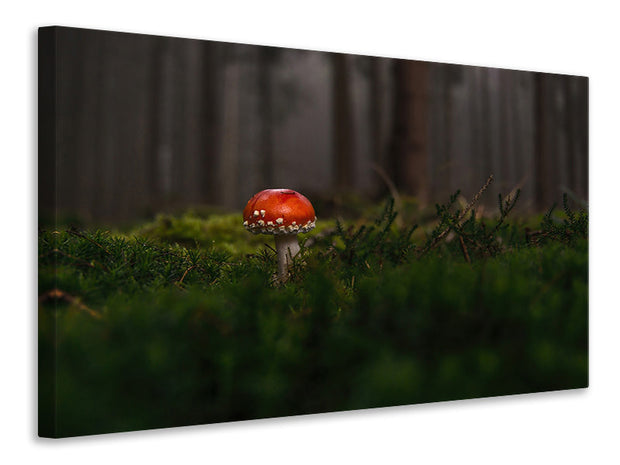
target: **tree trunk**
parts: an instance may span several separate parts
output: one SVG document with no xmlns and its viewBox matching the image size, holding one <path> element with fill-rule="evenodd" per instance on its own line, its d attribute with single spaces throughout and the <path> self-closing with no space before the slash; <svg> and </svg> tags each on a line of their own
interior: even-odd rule
<svg viewBox="0 0 620 465">
<path fill-rule="evenodd" d="M 260 168 L 262 185 L 266 187 L 273 187 L 274 179 L 273 173 L 274 169 L 273 140 L 273 111 L 271 85 L 271 69 L 276 57 L 277 50 L 268 47 L 259 47 L 258 70 L 258 91 L 259 112 L 261 120 L 260 143 Z"/>
<path fill-rule="evenodd" d="M 227 65 L 224 71 L 224 85 L 222 93 L 222 117 L 223 136 L 218 171 L 218 202 L 227 208 L 236 208 L 238 185 L 240 149 L 240 135 L 241 101 L 240 93 L 242 77 L 241 67 L 237 60 L 232 59 Z"/>
<path fill-rule="evenodd" d="M 351 190 L 354 184 L 354 149 L 354 136 L 353 117 L 351 109 L 351 93 L 349 75 L 349 65 L 345 54 L 332 54 L 332 67 L 333 77 L 332 81 L 333 121 L 333 135 L 334 185 L 335 190 L 341 192 Z"/>
<path fill-rule="evenodd" d="M 554 183 L 551 162 L 552 151 L 550 139 L 551 122 L 549 113 L 551 103 L 549 96 L 549 88 L 546 75 L 542 73 L 535 73 L 534 95 L 535 104 L 534 108 L 535 116 L 535 202 L 538 210 L 543 210 L 551 205 L 551 200 L 553 196 L 553 187 Z"/>
<path fill-rule="evenodd" d="M 396 60 L 394 67 L 395 104 L 394 111 L 394 130 L 393 135 L 390 172 L 398 189 L 405 193 L 416 196 L 423 205 L 427 201 L 428 193 L 428 119 L 428 64 L 424 62 L 405 60 Z"/>
<path fill-rule="evenodd" d="M 218 136 L 220 132 L 220 114 L 221 110 L 220 83 L 218 70 L 222 66 L 220 58 L 220 45 L 212 41 L 204 45 L 202 53 L 202 70 L 203 82 L 200 121 L 203 129 L 198 136 L 200 149 L 199 162 L 199 170 L 203 179 L 201 184 L 200 197 L 202 203 L 213 204 L 218 200 L 217 188 L 218 190 L 217 176 L 219 168 L 218 155 L 220 144 L 220 140 Z"/>
</svg>

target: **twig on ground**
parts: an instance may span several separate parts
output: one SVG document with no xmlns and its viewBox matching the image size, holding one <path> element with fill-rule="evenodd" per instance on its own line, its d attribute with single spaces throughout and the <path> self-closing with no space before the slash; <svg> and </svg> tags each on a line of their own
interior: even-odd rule
<svg viewBox="0 0 620 465">
<path fill-rule="evenodd" d="M 462 252 L 467 263 L 471 264 L 471 261 L 462 235 L 459 235 L 460 243 Z"/>
<path fill-rule="evenodd" d="M 181 285 L 183 282 L 183 281 L 188 273 L 195 268 L 196 268 L 196 265 L 191 265 L 190 267 L 186 269 L 179 281 L 176 282 L 177 285 Z"/>
<path fill-rule="evenodd" d="M 111 253 L 103 246 L 92 239 L 83 234 L 82 234 L 77 231 L 73 229 L 68 229 L 67 232 L 78 237 L 85 239 L 103 250 L 108 254 L 111 255 Z"/>
<path fill-rule="evenodd" d="M 40 303 L 50 300 L 63 300 L 71 304 L 84 311 L 85 311 L 93 317 L 99 319 L 101 318 L 101 314 L 85 305 L 78 297 L 73 296 L 70 294 L 57 288 L 55 288 L 42 294 L 38 299 Z"/>
</svg>

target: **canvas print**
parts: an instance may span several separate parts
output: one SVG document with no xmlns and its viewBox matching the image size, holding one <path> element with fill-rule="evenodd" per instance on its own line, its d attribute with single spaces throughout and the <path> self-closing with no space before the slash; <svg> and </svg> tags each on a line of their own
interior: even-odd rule
<svg viewBox="0 0 620 465">
<path fill-rule="evenodd" d="M 282 417 L 588 387 L 588 77 L 367 56 L 62 27 L 39 29 L 38 290 L 38 435 L 55 438 Z"/>
</svg>

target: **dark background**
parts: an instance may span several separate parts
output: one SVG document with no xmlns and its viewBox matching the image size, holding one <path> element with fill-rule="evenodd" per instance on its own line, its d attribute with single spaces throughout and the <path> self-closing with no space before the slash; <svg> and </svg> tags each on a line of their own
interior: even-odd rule
<svg viewBox="0 0 620 465">
<path fill-rule="evenodd" d="M 42 222 L 68 218 L 87 223 L 115 223 L 141 220 L 161 211 L 175 211 L 193 206 L 212 206 L 239 211 L 252 194 L 267 187 L 287 187 L 302 191 L 312 199 L 343 199 L 352 194 L 371 201 L 394 192 L 414 196 L 423 205 L 443 200 L 458 188 L 467 196 L 475 194 L 491 173 L 495 178 L 485 204 L 495 205 L 497 192 L 505 194 L 521 187 L 520 209 L 531 211 L 546 210 L 566 192 L 579 201 L 588 199 L 588 79 L 582 77 L 308 51 L 68 28 L 40 29 L 39 70 L 39 215 Z"/>
</svg>

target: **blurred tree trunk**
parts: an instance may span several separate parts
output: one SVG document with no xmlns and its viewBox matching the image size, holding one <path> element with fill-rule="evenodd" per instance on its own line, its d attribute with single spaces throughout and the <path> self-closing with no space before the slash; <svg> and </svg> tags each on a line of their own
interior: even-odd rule
<svg viewBox="0 0 620 465">
<path fill-rule="evenodd" d="M 91 88 L 98 88 L 102 85 L 103 65 L 101 58 L 102 40 L 101 34 L 95 33 L 80 41 L 89 53 L 81 53 L 83 77 L 75 87 L 80 99 L 80 106 L 77 110 L 79 125 L 77 137 L 79 153 L 88 154 L 80 159 L 81 164 L 80 173 L 77 179 L 80 193 L 92 191 L 94 182 L 100 178 L 102 173 L 97 169 L 97 160 L 102 156 L 101 149 L 103 142 L 101 133 L 98 129 L 102 124 L 102 102 L 104 98 L 101 92 L 91 92 Z M 92 212 L 98 211 L 98 196 L 80 195 L 76 197 L 76 210 L 87 220 L 92 220 Z"/>
<path fill-rule="evenodd" d="M 51 223 L 54 227 L 57 220 L 58 199 L 56 194 L 58 188 L 57 157 L 58 135 L 57 124 L 58 100 L 57 96 L 58 78 L 58 51 L 57 44 L 58 30 L 52 26 L 39 29 L 38 37 L 38 195 L 39 221 L 43 223 Z M 39 396 L 39 405 L 53 406 L 53 386 L 48 386 L 50 390 L 39 390 L 40 396 L 46 392 L 45 403 Z M 52 379 L 53 370 L 51 365 L 45 367 L 46 374 Z M 39 374 L 41 379 L 44 368 L 39 362 Z"/>
<path fill-rule="evenodd" d="M 236 54 L 240 47 L 228 49 L 228 56 L 224 59 L 228 62 L 225 66 L 222 95 L 222 113 L 221 120 L 223 136 L 217 174 L 218 182 L 217 190 L 218 194 L 217 202 L 228 208 L 236 208 L 239 179 L 240 137 L 241 97 L 242 74 L 240 64 L 236 58 Z"/>
<path fill-rule="evenodd" d="M 567 151 L 568 177 L 567 184 L 580 199 L 588 200 L 588 81 L 587 77 L 564 76 L 566 99 L 567 103 L 565 111 L 565 119 L 566 131 L 569 135 Z"/>
<path fill-rule="evenodd" d="M 333 132 L 334 187 L 336 191 L 347 191 L 353 189 L 355 171 L 354 162 L 354 133 L 353 118 L 351 106 L 351 89 L 349 77 L 349 67 L 346 54 L 331 54 L 332 62 L 332 72 Z"/>
<path fill-rule="evenodd" d="M 535 82 L 535 193 L 536 205 L 539 210 L 548 209 L 550 205 L 561 202 L 563 193 L 574 195 L 583 200 L 587 199 L 588 149 L 588 125 L 587 78 L 552 74 L 536 73 L 534 78 Z"/>
<path fill-rule="evenodd" d="M 585 200 L 589 200 L 589 78 L 585 77 L 579 77 L 577 82 L 573 81 L 573 85 L 577 92 L 577 107 L 573 114 L 573 121 L 574 125 L 572 130 L 576 135 L 576 147 L 579 160 L 575 162 L 577 171 L 579 175 L 577 178 L 577 193 Z"/>
<path fill-rule="evenodd" d="M 273 187 L 274 179 L 273 171 L 274 173 L 273 137 L 272 133 L 273 129 L 273 112 L 271 80 L 272 81 L 271 71 L 274 63 L 277 59 L 277 50 L 270 47 L 259 47 L 258 64 L 258 103 L 261 122 L 260 141 L 260 147 L 259 151 L 261 178 L 264 187 Z"/>
<path fill-rule="evenodd" d="M 414 195 L 424 204 L 428 199 L 428 181 L 427 177 L 428 155 L 428 63 L 408 60 L 396 60 L 394 66 L 394 120 L 393 135 L 390 165 L 390 173 L 398 189 L 405 193 Z"/>
<path fill-rule="evenodd" d="M 383 110 L 382 94 L 381 75 L 381 65 L 382 59 L 377 57 L 372 57 L 370 60 L 370 93 L 369 110 L 371 134 L 370 135 L 372 155 L 370 159 L 378 166 L 382 166 L 384 159 L 382 137 L 382 125 L 384 117 Z"/>
<path fill-rule="evenodd" d="M 215 203 L 218 199 L 217 192 L 218 155 L 220 142 L 218 136 L 220 132 L 219 119 L 221 102 L 218 70 L 221 66 L 221 60 L 219 59 L 220 45 L 216 43 L 210 42 L 204 45 L 202 53 L 202 70 L 203 82 L 201 98 L 202 97 L 200 118 L 202 130 L 199 135 L 200 139 L 199 170 L 203 178 L 201 185 L 200 197 L 202 202 L 209 204 Z"/>
<path fill-rule="evenodd" d="M 535 104 L 534 108 L 535 130 L 535 202 L 538 209 L 543 210 L 551 205 L 553 197 L 555 185 L 555 171 L 552 158 L 555 150 L 553 136 L 553 102 L 550 93 L 553 89 L 549 85 L 550 83 L 549 76 L 542 73 L 535 73 L 535 79 L 534 90 L 535 94 L 534 98 Z"/>
<path fill-rule="evenodd" d="M 163 193 L 159 182 L 160 176 L 160 167 L 157 161 L 157 154 L 159 149 L 161 136 L 160 131 L 161 124 L 160 99 L 162 92 L 163 85 L 161 67 L 162 69 L 161 59 L 163 52 L 164 44 L 163 40 L 155 39 L 152 48 L 148 61 L 149 71 L 149 79 L 147 103 L 148 108 L 147 112 L 148 118 L 147 129 L 150 136 L 147 151 L 149 160 L 148 167 L 148 196 L 152 213 L 160 206 Z"/>
</svg>

